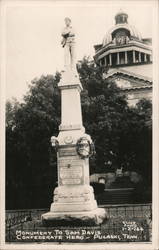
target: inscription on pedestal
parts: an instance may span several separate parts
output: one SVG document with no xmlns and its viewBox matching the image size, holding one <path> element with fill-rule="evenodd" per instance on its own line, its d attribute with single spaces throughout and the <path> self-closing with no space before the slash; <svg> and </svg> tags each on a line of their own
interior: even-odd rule
<svg viewBox="0 0 159 250">
<path fill-rule="evenodd" d="M 66 167 L 62 167 L 60 170 L 60 178 L 64 179 L 73 178 L 81 178 L 82 176 L 82 167 L 80 166 L 78 167 L 72 167 L 74 168 L 70 167 L 71 168 Z"/>
<path fill-rule="evenodd" d="M 74 160 L 76 159 L 71 160 L 61 159 L 58 161 L 59 167 L 59 172 L 60 184 L 63 185 L 76 185 L 83 184 L 83 168 L 82 164 L 80 164 L 79 160 Z"/>
<path fill-rule="evenodd" d="M 68 147 L 70 148 L 64 147 L 66 148 L 60 148 L 59 151 L 59 157 L 70 156 L 76 156 L 77 155 L 76 148 L 74 147 Z"/>
</svg>

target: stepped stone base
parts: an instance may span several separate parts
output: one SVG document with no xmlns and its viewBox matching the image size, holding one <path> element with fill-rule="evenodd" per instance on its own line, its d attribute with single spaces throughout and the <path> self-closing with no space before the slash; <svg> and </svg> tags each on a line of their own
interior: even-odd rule
<svg viewBox="0 0 159 250">
<path fill-rule="evenodd" d="M 86 212 L 87 211 L 81 212 L 51 212 L 51 211 L 42 215 L 42 222 L 43 226 L 58 226 L 56 225 L 65 226 L 69 225 L 74 226 L 79 226 L 84 225 L 91 226 L 100 225 L 107 217 L 107 215 L 105 209 L 101 208 L 97 208 L 93 210 Z"/>
</svg>

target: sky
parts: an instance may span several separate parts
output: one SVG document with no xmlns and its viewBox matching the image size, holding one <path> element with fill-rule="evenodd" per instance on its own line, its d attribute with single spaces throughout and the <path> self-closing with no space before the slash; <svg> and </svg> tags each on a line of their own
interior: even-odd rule
<svg viewBox="0 0 159 250">
<path fill-rule="evenodd" d="M 29 1 L 24 4 L 12 4 L 7 6 L 5 19 L 6 23 L 5 27 L 6 35 L 5 43 L 6 47 L 5 55 L 6 63 L 6 98 L 10 99 L 15 96 L 20 102 L 28 89 L 28 85 L 35 77 L 39 78 L 41 75 L 54 74 L 57 70 L 60 71 L 63 69 L 64 59 L 64 51 L 60 44 L 61 40 L 61 31 L 64 26 L 64 18 L 67 16 L 71 18 L 73 26 L 76 32 L 76 50 L 77 60 L 81 60 L 85 56 L 89 56 L 93 57 L 94 53 L 94 45 L 101 43 L 105 34 L 115 23 L 114 17 L 121 9 L 129 15 L 128 20 L 129 24 L 134 25 L 141 34 L 143 38 L 152 37 L 152 33 L 153 1 L 136 1 L 101 1 L 75 1 L 69 2 L 46 1 Z"/>
</svg>

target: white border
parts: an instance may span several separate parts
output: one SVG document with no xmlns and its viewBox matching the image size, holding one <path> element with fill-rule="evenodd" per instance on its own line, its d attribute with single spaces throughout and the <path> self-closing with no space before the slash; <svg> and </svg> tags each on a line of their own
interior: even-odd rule
<svg viewBox="0 0 159 250">
<path fill-rule="evenodd" d="M 132 249 L 141 250 L 159 250 L 159 168 L 159 156 L 158 152 L 159 140 L 159 88 L 158 83 L 159 76 L 158 72 L 159 54 L 158 45 L 159 47 L 159 41 L 158 37 L 159 33 L 159 21 L 158 19 L 159 15 L 158 11 L 159 1 L 157 0 L 146 0 L 142 2 L 150 2 L 154 5 L 153 26 L 153 80 L 154 84 L 153 91 L 153 214 L 152 243 L 105 243 L 86 243 L 76 244 L 67 243 L 60 245 L 55 243 L 31 244 L 19 244 L 9 243 L 5 244 L 5 233 L 4 229 L 5 223 L 5 179 L 5 168 L 4 170 L 5 162 L 5 84 L 6 80 L 5 63 L 5 15 L 6 7 L 17 6 L 26 6 L 30 5 L 34 6 L 37 5 L 44 6 L 52 4 L 53 1 L 60 6 L 70 5 L 74 2 L 79 5 L 87 4 L 91 4 L 91 6 L 95 6 L 107 2 L 108 4 L 115 3 L 119 5 L 119 2 L 115 1 L 80 1 L 76 0 L 72 1 L 68 1 L 40 0 L 0 0 L 0 26 L 1 48 L 0 46 L 1 55 L 2 61 L 1 59 L 0 69 L 1 73 L 0 75 L 1 79 L 0 92 L 0 141 L 0 155 L 1 153 L 0 162 L 0 169 L 1 185 L 0 189 L 1 193 L 0 200 L 1 207 L 0 220 L 0 236 L 1 234 L 0 243 L 0 249 L 44 249 L 88 249 L 106 249 L 117 249 L 128 250 Z"/>
</svg>

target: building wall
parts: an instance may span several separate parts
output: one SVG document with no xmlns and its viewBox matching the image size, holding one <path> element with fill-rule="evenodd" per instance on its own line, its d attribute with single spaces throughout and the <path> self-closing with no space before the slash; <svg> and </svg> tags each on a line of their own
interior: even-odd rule
<svg viewBox="0 0 159 250">
<path fill-rule="evenodd" d="M 139 100 L 144 98 L 149 100 L 152 101 L 152 89 L 144 89 L 146 90 L 133 91 L 133 90 L 129 92 L 126 93 L 127 95 L 128 104 L 131 106 L 135 106 L 136 104 Z"/>
</svg>

